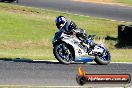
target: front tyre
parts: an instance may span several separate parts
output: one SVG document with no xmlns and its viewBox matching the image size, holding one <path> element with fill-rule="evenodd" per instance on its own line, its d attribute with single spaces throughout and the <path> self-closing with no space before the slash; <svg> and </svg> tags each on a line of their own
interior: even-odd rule
<svg viewBox="0 0 132 88">
<path fill-rule="evenodd" d="M 60 43 L 62 44 L 56 44 L 54 47 L 53 52 L 55 57 L 60 63 L 65 64 L 70 64 L 74 59 L 74 54 L 70 48 L 71 47 L 67 47 L 69 46 L 65 43 Z"/>
<path fill-rule="evenodd" d="M 110 57 L 111 59 L 110 52 L 108 50 L 101 46 L 99 47 L 104 49 L 104 52 L 94 57 L 96 58 L 94 60 L 97 64 L 102 65 L 106 65 L 110 63 Z"/>
</svg>

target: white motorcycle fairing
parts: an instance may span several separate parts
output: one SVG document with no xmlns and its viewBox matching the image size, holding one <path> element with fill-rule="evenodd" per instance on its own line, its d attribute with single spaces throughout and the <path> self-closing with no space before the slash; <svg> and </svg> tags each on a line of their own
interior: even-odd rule
<svg viewBox="0 0 132 88">
<path fill-rule="evenodd" d="M 78 62 L 83 60 L 85 61 L 86 60 L 87 61 L 87 59 L 90 59 L 89 61 L 92 61 L 93 60 L 93 58 L 88 58 L 88 57 L 86 58 L 86 57 L 82 57 L 88 53 L 83 49 L 81 47 L 79 47 L 79 45 L 81 41 L 77 37 L 73 35 L 67 35 L 63 33 L 61 36 L 63 36 L 63 38 L 61 39 L 62 41 L 72 46 L 75 52 L 75 61 L 78 61 Z M 90 47 L 87 45 L 87 47 Z M 92 59 L 92 60 L 91 59 Z"/>
<path fill-rule="evenodd" d="M 88 36 L 87 40 L 86 41 L 82 41 L 79 39 L 73 34 L 72 35 L 66 34 L 60 31 L 58 32 L 56 32 L 52 42 L 54 48 L 53 49 L 53 53 L 56 59 L 61 63 L 66 64 L 70 64 L 72 62 L 90 62 L 94 60 L 97 64 L 106 65 L 110 63 L 110 56 L 111 58 L 109 51 L 105 47 L 98 44 L 95 44 L 92 40 L 94 36 L 95 35 L 92 35 Z"/>
</svg>

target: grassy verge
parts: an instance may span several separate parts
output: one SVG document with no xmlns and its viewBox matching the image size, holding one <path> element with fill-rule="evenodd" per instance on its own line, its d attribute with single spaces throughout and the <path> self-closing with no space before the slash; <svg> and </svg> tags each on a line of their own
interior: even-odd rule
<svg viewBox="0 0 132 88">
<path fill-rule="evenodd" d="M 119 5 L 124 5 L 122 4 L 130 6 L 131 4 L 132 6 L 132 0 L 72 0 L 74 1 L 87 2 L 102 3 L 107 3 L 105 4 L 109 3 L 108 4 L 114 3 L 116 6 L 116 4 Z"/>
<path fill-rule="evenodd" d="M 116 42 L 115 40 L 107 40 L 103 39 L 107 36 L 110 36 L 114 38 L 117 38 L 117 25 L 120 24 L 127 24 L 125 23 L 118 22 L 116 21 L 112 21 L 104 19 L 100 19 L 91 17 L 88 17 L 71 14 L 42 9 L 26 7 L 19 6 L 1 3 L 0 4 L 0 58 L 21 58 L 40 59 L 55 59 L 52 53 L 52 38 L 56 29 L 54 21 L 57 15 L 63 15 L 67 17 L 67 18 L 76 22 L 78 26 L 88 31 L 88 34 L 96 34 L 97 36 L 95 40 L 95 41 L 99 43 L 100 42 L 107 46 L 109 49 L 112 55 L 112 61 L 119 61 L 117 62 L 123 61 L 127 62 L 132 62 L 131 56 L 132 49 L 116 49 L 114 46 Z"/>
<path fill-rule="evenodd" d="M 132 5 L 132 0 L 113 0 L 113 2 L 125 4 L 130 5 Z"/>
</svg>

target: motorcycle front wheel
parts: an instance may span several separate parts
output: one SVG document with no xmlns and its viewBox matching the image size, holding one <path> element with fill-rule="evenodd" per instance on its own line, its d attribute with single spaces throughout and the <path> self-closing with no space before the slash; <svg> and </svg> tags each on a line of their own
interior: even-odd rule
<svg viewBox="0 0 132 88">
<path fill-rule="evenodd" d="M 94 60 L 97 64 L 102 65 L 106 65 L 110 63 L 110 57 L 111 59 L 110 52 L 108 50 L 101 46 L 98 46 L 103 49 L 104 49 L 104 52 L 94 57 L 96 58 Z"/>
<path fill-rule="evenodd" d="M 65 43 L 59 43 L 61 44 L 56 44 L 53 49 L 53 52 L 55 57 L 60 63 L 65 64 L 71 64 L 69 63 L 73 62 L 74 58 L 72 50 L 71 51 L 70 47 L 67 47 L 69 46 Z"/>
</svg>

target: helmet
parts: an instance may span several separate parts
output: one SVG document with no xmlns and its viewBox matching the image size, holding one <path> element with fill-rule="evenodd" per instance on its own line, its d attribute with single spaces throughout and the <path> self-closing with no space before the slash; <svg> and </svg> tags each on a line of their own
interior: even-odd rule
<svg viewBox="0 0 132 88">
<path fill-rule="evenodd" d="M 66 18 L 63 16 L 59 16 L 55 18 L 57 19 L 55 20 L 57 28 L 59 29 L 63 27 L 63 25 L 64 27 L 67 22 Z"/>
</svg>

